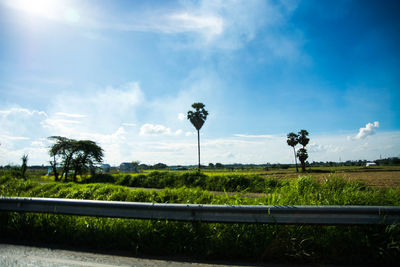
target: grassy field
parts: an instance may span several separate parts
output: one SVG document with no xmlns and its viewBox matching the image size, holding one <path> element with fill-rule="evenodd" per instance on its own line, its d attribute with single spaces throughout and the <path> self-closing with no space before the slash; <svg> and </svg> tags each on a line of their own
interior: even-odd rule
<svg viewBox="0 0 400 267">
<path fill-rule="evenodd" d="M 200 259 L 238 259 L 259 262 L 323 263 L 372 264 L 394 264 L 400 260 L 400 225 L 352 226 L 296 226 L 241 224 L 191 223 L 164 221 L 136 220 L 39 214 L 0 213 L 0 240 L 40 241 L 52 244 L 104 250 L 122 250 L 137 256 L 151 255 L 156 256 L 182 256 Z M 273 205 L 400 205 L 400 188 L 373 188 L 354 181 L 349 181 L 336 174 L 323 181 L 307 176 L 288 180 L 281 184 L 269 183 L 265 188 L 269 193 L 264 196 L 248 198 L 244 193 L 228 194 L 217 194 L 198 188 L 170 188 L 158 190 L 135 189 L 111 184 L 97 183 L 82 184 L 53 182 L 43 183 L 3 176 L 0 180 L 0 195 L 6 196 L 46 197 L 165 203 L 180 203 Z"/>
<path fill-rule="evenodd" d="M 344 167 L 327 167 L 309 168 L 309 174 L 316 178 L 321 180 L 325 179 L 330 175 L 335 174 L 340 175 L 349 180 L 362 182 L 368 185 L 374 187 L 396 187 L 400 186 L 400 166 L 364 167 L 360 167 L 356 166 L 352 167 L 342 166 Z M 296 173 L 294 168 L 288 170 L 280 170 L 276 171 L 260 172 L 261 175 L 265 177 L 272 177 L 280 179 L 292 179 L 296 178 L 303 173 Z"/>
<path fill-rule="evenodd" d="M 164 221 L 136 220 L 39 214 L 0 213 L 0 240 L 16 240 L 31 241 L 40 240 L 47 243 L 103 250 L 122 250 L 137 256 L 149 255 L 154 256 L 181 256 L 202 259 L 239 259 L 257 262 L 376 264 L 394 264 L 400 260 L 400 225 L 350 226 L 301 226 L 201 223 L 188 223 Z M 186 203 L 252 205 L 371 205 L 400 206 L 399 167 L 375 167 L 371 168 L 355 167 L 313 168 L 306 174 L 296 173 L 294 169 L 287 169 L 251 172 L 216 172 L 206 171 L 201 174 L 188 171 L 158 171 L 130 174 L 123 173 L 80 177 L 80 183 L 53 182 L 51 177 L 44 177 L 31 174 L 29 180 L 17 179 L 6 172 L 0 173 L 0 196 L 46 197 L 163 203 Z M 138 190 L 139 185 L 147 188 Z"/>
<path fill-rule="evenodd" d="M 400 187 L 400 166 L 376 166 L 372 167 L 356 166 L 337 166 L 335 167 L 314 167 L 308 168 L 307 174 L 322 181 L 334 174 L 339 175 L 348 180 L 361 182 L 372 187 Z M 238 170 L 232 171 L 224 169 L 218 171 L 206 169 L 202 171 L 204 173 L 209 176 L 216 176 L 236 174 L 247 175 L 259 175 L 264 178 L 270 178 L 284 180 L 289 180 L 297 178 L 305 174 L 301 172 L 297 173 L 295 168 L 289 168 L 287 169 L 279 169 L 264 171 L 266 170 Z M 170 171 L 176 173 L 182 173 L 189 172 L 191 171 Z M 133 176 L 140 174 L 134 173 L 129 174 Z M 153 171 L 146 171 L 145 175 Z"/>
<path fill-rule="evenodd" d="M 322 181 L 334 174 L 339 175 L 348 180 L 361 182 L 372 187 L 382 187 L 387 188 L 400 186 L 400 166 L 376 166 L 372 167 L 354 166 L 338 166 L 334 167 L 309 167 L 307 173 L 297 172 L 295 168 L 266 170 L 257 169 L 249 170 L 242 170 L 238 169 L 233 171 L 226 169 L 217 170 L 215 169 L 206 169 L 201 172 L 209 176 L 244 175 L 258 175 L 264 178 L 269 178 L 283 180 L 283 181 L 295 179 L 306 174 Z M 54 177 L 42 175 L 42 172 L 38 171 L 35 173 L 31 173 L 31 179 L 42 182 L 42 183 L 54 181 Z M 129 175 L 133 177 L 143 174 L 147 175 L 155 171 L 153 170 L 147 170 L 140 173 L 116 173 L 110 175 L 116 176 L 114 177 Z M 178 174 L 191 173 L 194 171 L 169 171 L 163 170 L 157 172 L 169 172 Z M 86 179 L 90 176 L 85 176 L 83 177 L 78 177 L 78 182 Z"/>
</svg>

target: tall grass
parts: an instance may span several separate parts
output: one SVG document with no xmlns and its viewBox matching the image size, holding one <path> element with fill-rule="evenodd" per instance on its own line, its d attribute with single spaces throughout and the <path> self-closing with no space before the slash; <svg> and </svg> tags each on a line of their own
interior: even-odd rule
<svg viewBox="0 0 400 267">
<path fill-rule="evenodd" d="M 182 173 L 154 171 L 146 174 L 137 174 L 133 175 L 129 174 L 124 175 L 98 174 L 84 180 L 83 183 L 108 183 L 133 187 L 156 188 L 175 188 L 184 186 L 194 188 L 198 187 L 205 190 L 216 191 L 241 192 L 245 190 L 249 192 L 264 192 L 287 184 L 287 182 L 285 181 L 272 178 L 264 178 L 256 174 L 238 174 L 212 175 L 196 172 L 186 172 Z"/>
</svg>

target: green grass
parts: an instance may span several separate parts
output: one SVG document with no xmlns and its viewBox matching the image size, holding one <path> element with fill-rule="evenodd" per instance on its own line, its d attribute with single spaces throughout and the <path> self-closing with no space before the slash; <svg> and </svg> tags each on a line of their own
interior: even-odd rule
<svg viewBox="0 0 400 267">
<path fill-rule="evenodd" d="M 123 175 L 99 174 L 91 177 L 82 181 L 84 183 L 108 183 L 133 187 L 156 188 L 178 188 L 183 186 L 193 188 L 201 188 L 205 190 L 217 191 L 240 192 L 246 191 L 249 192 L 261 192 L 270 191 L 277 187 L 281 187 L 288 183 L 287 182 L 272 178 L 264 178 L 256 174 L 227 174 L 223 175 L 211 174 L 213 175 L 196 172 L 182 172 L 155 171 L 144 174 L 127 174 Z"/>
<path fill-rule="evenodd" d="M 328 263 L 367 264 L 394 264 L 400 260 L 400 225 L 385 226 L 381 225 L 371 226 L 296 226 L 240 224 L 198 223 L 105 218 L 27 213 L 4 213 L 0 214 L 0 239 L 37 241 L 96 249 L 117 249 L 127 251 L 133 255 L 182 256 L 204 259 L 239 259 L 257 262 Z M 0 180 L 0 195 L 8 196 L 46 197 L 165 203 L 239 204 L 254 205 L 391 205 L 400 206 L 400 188 L 382 189 L 371 188 L 360 183 L 348 181 L 339 176 L 333 175 L 322 182 L 307 175 L 281 185 L 268 187 L 264 196 L 250 198 L 241 193 L 233 195 L 223 194 L 216 194 L 200 188 L 167 188 L 160 190 L 133 189 L 123 186 L 102 183 L 88 184 L 64 183 L 49 183 L 43 184 L 33 181 L 25 181 L 4 176 Z M 196 178 L 191 181 L 196 184 Z"/>
</svg>

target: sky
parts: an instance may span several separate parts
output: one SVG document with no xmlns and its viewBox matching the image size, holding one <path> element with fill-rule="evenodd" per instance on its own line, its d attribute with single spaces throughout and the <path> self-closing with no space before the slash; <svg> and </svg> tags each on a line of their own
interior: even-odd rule
<svg viewBox="0 0 400 267">
<path fill-rule="evenodd" d="M 201 163 L 294 163 L 293 149 L 286 144 L 286 134 L 306 129 L 309 133 L 308 161 L 372 160 L 400 156 L 400 5 L 399 1 L 346 0 L 324 1 L 315 0 L 171 1 L 73 0 L 0 0 L 0 165 L 20 164 L 22 155 L 28 154 L 30 165 L 48 165 L 50 143 L 47 137 L 57 135 L 77 139 L 92 139 L 104 149 L 104 162 L 114 165 L 135 161 L 147 164 L 189 165 L 197 163 L 197 133 L 186 117 L 194 102 L 203 102 L 209 115 L 201 131 Z"/>
</svg>

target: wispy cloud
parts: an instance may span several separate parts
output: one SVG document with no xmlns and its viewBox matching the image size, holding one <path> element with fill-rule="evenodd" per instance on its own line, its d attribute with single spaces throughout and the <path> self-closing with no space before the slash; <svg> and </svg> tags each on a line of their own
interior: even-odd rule
<svg viewBox="0 0 400 267">
<path fill-rule="evenodd" d="M 38 115 L 47 117 L 47 116 L 46 112 L 43 111 L 31 110 L 23 108 L 19 108 L 15 107 L 7 110 L 0 110 L 0 116 L 6 117 L 12 115 L 16 115 L 16 114 L 29 116 Z"/>
<path fill-rule="evenodd" d="M 196 15 L 192 13 L 184 12 L 182 13 L 176 13 L 169 16 L 168 15 L 168 19 L 173 27 L 170 28 L 178 32 L 199 32 L 208 36 L 208 38 L 212 38 L 212 36 L 221 34 L 223 31 L 223 20 L 221 17 L 209 14 Z"/>
<path fill-rule="evenodd" d="M 310 152 L 320 152 L 337 153 L 341 151 L 343 151 L 343 147 L 339 146 L 336 146 L 328 144 L 321 145 L 321 144 L 312 143 L 307 146 L 307 150 Z"/>
<path fill-rule="evenodd" d="M 75 93 L 62 93 L 56 96 L 50 106 L 50 110 L 49 114 L 55 114 L 49 118 L 55 120 L 60 120 L 60 114 L 68 118 L 72 118 L 73 120 L 82 122 L 79 130 L 86 132 L 88 131 L 107 132 L 111 129 L 116 129 L 128 120 L 131 124 L 135 124 L 135 112 L 137 107 L 145 103 L 145 96 L 137 82 L 130 82 L 117 87 L 111 87 L 90 89 Z M 56 129 L 54 129 L 59 134 L 61 133 Z"/>
<path fill-rule="evenodd" d="M 26 140 L 30 140 L 30 138 L 28 137 L 14 136 L 0 135 L 0 139 L 2 140 L 6 139 L 7 140 L 15 141 Z"/>
<path fill-rule="evenodd" d="M 272 138 L 275 136 L 271 135 L 256 135 L 240 134 L 235 134 L 233 135 L 237 137 L 250 138 Z"/>
<path fill-rule="evenodd" d="M 131 127 L 135 127 L 137 125 L 134 123 L 122 123 L 123 126 Z"/>
<path fill-rule="evenodd" d="M 75 118 L 84 118 L 87 116 L 85 115 L 80 114 L 68 113 L 60 112 L 56 112 L 55 115 L 58 116 L 66 117 Z"/>
<path fill-rule="evenodd" d="M 292 0 L 290 4 L 284 0 L 275 2 L 258 0 L 248 1 L 244 0 L 230 1 L 210 1 L 206 0 L 190 2 L 182 2 L 171 8 L 166 8 L 161 5 L 157 7 L 143 7 L 127 11 L 123 10 L 115 11 L 99 7 L 93 8 L 93 3 L 86 1 L 62 1 L 40 0 L 33 2 L 29 0 L 3 1 L 4 6 L 21 11 L 34 16 L 83 28 L 87 31 L 92 33 L 88 38 L 99 37 L 92 31 L 101 30 L 143 32 L 152 32 L 169 35 L 183 34 L 190 36 L 185 40 L 190 42 L 190 47 L 212 46 L 227 49 L 236 49 L 255 38 L 261 28 L 269 27 L 280 24 L 297 8 L 297 2 Z M 274 42 L 275 50 L 283 43 L 294 53 L 290 43 L 286 42 Z"/>
</svg>

